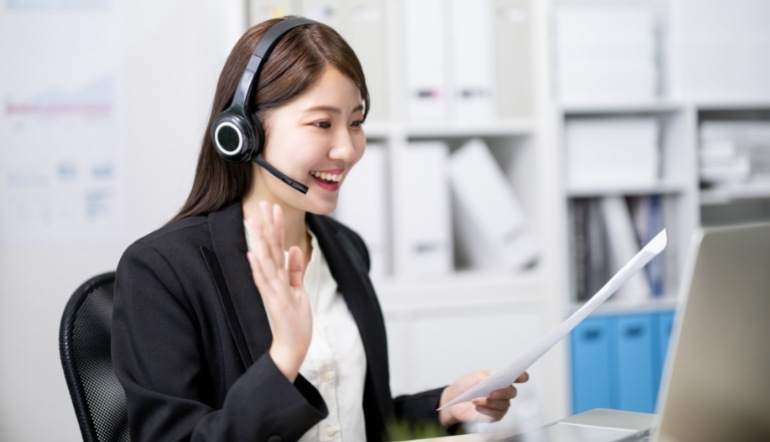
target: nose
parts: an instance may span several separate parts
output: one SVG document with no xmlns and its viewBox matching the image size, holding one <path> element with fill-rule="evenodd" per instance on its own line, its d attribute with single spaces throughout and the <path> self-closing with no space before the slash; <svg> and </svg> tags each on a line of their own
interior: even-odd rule
<svg viewBox="0 0 770 442">
<path fill-rule="evenodd" d="M 330 157 L 333 159 L 339 159 L 349 163 L 357 160 L 362 153 L 365 145 L 365 138 L 363 133 L 358 133 L 347 130 L 340 130 L 335 138 L 333 147 L 330 153 Z"/>
</svg>

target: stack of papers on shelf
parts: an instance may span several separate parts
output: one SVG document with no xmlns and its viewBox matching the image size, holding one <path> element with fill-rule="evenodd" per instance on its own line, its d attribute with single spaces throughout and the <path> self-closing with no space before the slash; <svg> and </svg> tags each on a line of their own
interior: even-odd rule
<svg viewBox="0 0 770 442">
<path fill-rule="evenodd" d="M 653 117 L 622 117 L 618 118 L 584 118 L 568 120 L 566 126 L 565 141 L 567 152 L 567 161 L 568 185 L 573 189 L 598 186 L 614 188 L 626 186 L 647 186 L 656 184 L 659 178 L 660 162 L 658 121 Z"/>
<path fill-rule="evenodd" d="M 656 19 L 651 7 L 624 6 L 602 8 L 584 7 L 559 7 L 556 13 L 556 26 L 558 77 L 559 94 L 562 102 L 586 102 L 653 99 L 658 93 L 658 76 L 656 30 Z"/>
<path fill-rule="evenodd" d="M 715 187 L 726 188 L 741 186 L 750 182 L 756 183 L 765 182 L 770 186 L 770 122 L 760 121 L 725 121 L 705 120 L 700 127 L 700 148 L 699 152 L 700 166 L 700 179 L 702 183 Z"/>
</svg>

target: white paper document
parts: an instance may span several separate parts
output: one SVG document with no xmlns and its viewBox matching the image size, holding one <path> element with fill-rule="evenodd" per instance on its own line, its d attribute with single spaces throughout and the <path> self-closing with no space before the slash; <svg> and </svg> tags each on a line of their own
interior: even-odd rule
<svg viewBox="0 0 770 442">
<path fill-rule="evenodd" d="M 608 298 L 632 276 L 663 251 L 667 243 L 666 231 L 663 229 L 633 257 L 594 295 L 579 309 L 570 316 L 561 324 L 536 342 L 516 359 L 512 364 L 498 371 L 469 389 L 442 407 L 444 408 L 479 397 L 486 397 L 490 392 L 510 385 L 534 363 L 563 338 L 602 303 Z"/>
</svg>

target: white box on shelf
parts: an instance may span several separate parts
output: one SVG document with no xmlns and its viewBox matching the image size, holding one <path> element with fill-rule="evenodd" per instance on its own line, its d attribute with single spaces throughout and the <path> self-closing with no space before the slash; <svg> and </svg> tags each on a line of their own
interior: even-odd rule
<svg viewBox="0 0 770 442">
<path fill-rule="evenodd" d="M 536 261 L 539 254 L 539 246 L 530 227 L 525 213 L 515 193 L 485 143 L 479 139 L 472 139 L 451 155 L 449 165 L 450 182 L 453 196 L 455 220 L 457 228 L 458 248 L 462 248 L 473 267 L 490 269 L 521 270 Z"/>
<path fill-rule="evenodd" d="M 649 100 L 658 95 L 658 77 L 656 27 L 655 15 L 651 8 L 634 6 L 608 8 L 578 7 L 559 7 L 556 12 L 557 80 L 558 93 L 562 102 L 599 102 L 630 99 Z"/>
<path fill-rule="evenodd" d="M 396 276 L 419 277 L 446 275 L 453 271 L 453 252 L 450 199 L 447 175 L 447 165 L 449 153 L 448 145 L 440 141 L 421 141 L 409 143 L 402 153 L 399 163 L 394 169 L 394 202 L 397 206 L 394 211 L 394 267 Z"/>
<path fill-rule="evenodd" d="M 659 130 L 658 121 L 653 117 L 619 117 L 617 118 L 591 118 L 569 119 L 566 124 L 565 134 L 568 180 L 570 188 L 597 187 L 649 186 L 658 183 L 660 171 Z"/>
<path fill-rule="evenodd" d="M 753 101 L 770 99 L 770 59 L 763 54 L 770 53 L 770 2 L 759 0 L 712 1 L 694 0 L 675 0 L 677 14 L 672 15 L 670 27 L 674 30 L 671 44 L 674 64 L 671 81 L 673 94 L 687 100 L 704 101 Z"/>
</svg>

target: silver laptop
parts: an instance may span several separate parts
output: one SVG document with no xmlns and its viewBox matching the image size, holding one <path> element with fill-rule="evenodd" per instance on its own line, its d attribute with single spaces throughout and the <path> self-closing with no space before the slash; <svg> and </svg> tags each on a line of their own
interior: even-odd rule
<svg viewBox="0 0 770 442">
<path fill-rule="evenodd" d="M 712 441 L 729 442 L 770 441 L 770 223 L 700 229 L 695 232 L 678 299 L 677 312 L 656 415 L 601 409 L 587 411 L 535 430 L 502 440 L 509 442 L 604 442 L 649 440 L 659 442 Z"/>
</svg>

